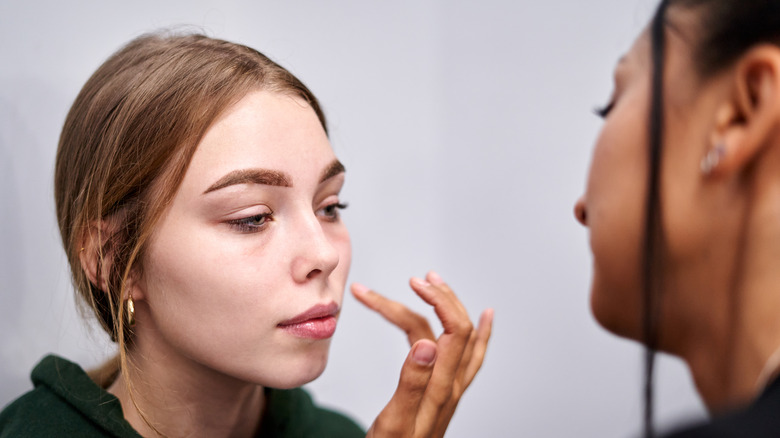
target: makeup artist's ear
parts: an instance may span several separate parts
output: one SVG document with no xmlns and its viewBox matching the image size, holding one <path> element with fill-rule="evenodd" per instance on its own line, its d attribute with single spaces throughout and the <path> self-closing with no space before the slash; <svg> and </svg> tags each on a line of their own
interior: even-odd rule
<svg viewBox="0 0 780 438">
<path fill-rule="evenodd" d="M 772 45 L 761 45 L 749 51 L 738 60 L 729 75 L 731 80 L 726 98 L 716 112 L 716 126 L 711 135 L 709 150 L 704 152 L 702 168 L 707 174 L 724 176 L 738 174 L 751 165 L 769 147 L 773 146 L 780 123 L 780 48 Z"/>
</svg>

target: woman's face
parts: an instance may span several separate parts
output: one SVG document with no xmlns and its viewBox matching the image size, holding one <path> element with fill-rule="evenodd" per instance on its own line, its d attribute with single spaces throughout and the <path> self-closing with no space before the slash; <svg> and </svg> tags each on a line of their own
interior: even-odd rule
<svg viewBox="0 0 780 438">
<path fill-rule="evenodd" d="M 178 192 L 153 233 L 143 261 L 143 273 L 134 293 L 137 311 L 135 347 L 179 373 L 204 371 L 266 386 L 282 388 L 297 387 L 318 377 L 326 365 L 331 337 L 335 329 L 351 258 L 349 233 L 339 216 L 339 194 L 344 183 L 344 169 L 335 157 L 322 126 L 311 107 L 298 98 L 264 91 L 251 92 L 228 110 L 211 126 L 198 146 Z"/>
<path fill-rule="evenodd" d="M 644 32 L 615 68 L 615 86 L 608 113 L 595 146 L 585 194 L 576 204 L 575 213 L 579 221 L 589 228 L 594 267 L 591 294 L 591 310 L 599 323 L 615 334 L 641 340 L 641 267 L 648 172 L 648 122 L 650 105 L 652 66 L 650 55 L 651 44 L 648 32 Z M 663 216 L 662 220 L 667 244 L 665 258 L 670 265 L 664 268 L 665 276 L 663 308 L 676 312 L 687 303 L 686 292 L 676 293 L 672 289 L 687 289 L 681 285 L 689 279 L 678 276 L 678 272 L 693 272 L 692 266 L 702 264 L 700 253 L 712 231 L 712 218 L 704 213 L 700 160 L 707 153 L 714 117 L 717 82 L 702 84 L 696 75 L 692 59 L 691 36 L 679 30 L 693 28 L 691 22 L 696 18 L 690 13 L 672 7 L 668 16 L 675 26 L 667 28 L 666 63 L 664 74 L 664 140 L 660 190 Z M 664 315 L 664 323 L 672 324 L 673 318 Z"/>
</svg>

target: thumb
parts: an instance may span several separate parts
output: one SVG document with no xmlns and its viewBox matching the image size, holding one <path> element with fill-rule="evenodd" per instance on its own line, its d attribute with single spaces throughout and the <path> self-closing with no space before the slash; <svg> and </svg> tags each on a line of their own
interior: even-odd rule
<svg viewBox="0 0 780 438">
<path fill-rule="evenodd" d="M 401 371 L 398 387 L 390 401 L 377 418 L 370 431 L 380 436 L 400 434 L 406 436 L 414 429 L 418 410 L 434 368 L 437 354 L 437 344 L 425 338 L 416 342 L 412 347 L 405 361 Z"/>
</svg>

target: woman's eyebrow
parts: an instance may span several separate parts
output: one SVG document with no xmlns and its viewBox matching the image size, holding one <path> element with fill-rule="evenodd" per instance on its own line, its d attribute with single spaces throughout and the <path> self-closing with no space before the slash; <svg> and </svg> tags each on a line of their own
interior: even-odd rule
<svg viewBox="0 0 780 438">
<path fill-rule="evenodd" d="M 233 185 L 250 183 L 282 187 L 292 187 L 291 178 L 283 172 L 263 169 L 244 169 L 233 171 L 225 175 L 207 189 L 203 194 L 205 194 Z"/>
<path fill-rule="evenodd" d="M 282 187 L 293 187 L 291 179 L 286 173 L 279 171 L 263 169 L 244 169 L 233 171 L 222 177 L 208 188 L 203 194 L 209 193 L 232 185 L 245 184 L 249 183 Z M 323 170 L 319 182 L 321 183 L 339 174 L 345 172 L 345 168 L 341 162 L 336 159 Z"/>
<path fill-rule="evenodd" d="M 331 164 L 326 167 L 322 173 L 321 177 L 319 182 L 321 183 L 337 175 L 345 172 L 346 170 L 343 164 L 336 158 Z"/>
</svg>

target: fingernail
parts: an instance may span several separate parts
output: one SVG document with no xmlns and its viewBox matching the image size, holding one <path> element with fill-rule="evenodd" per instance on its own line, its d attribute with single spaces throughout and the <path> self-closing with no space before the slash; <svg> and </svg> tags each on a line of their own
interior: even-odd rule
<svg viewBox="0 0 780 438">
<path fill-rule="evenodd" d="M 415 277 L 414 276 L 411 280 L 413 283 L 420 287 L 426 287 L 430 286 L 430 283 L 422 279 Z"/>
<path fill-rule="evenodd" d="M 428 274 L 428 278 L 432 284 L 440 284 L 444 283 L 444 282 L 440 275 L 434 271 L 430 271 Z"/>
<path fill-rule="evenodd" d="M 357 295 L 363 296 L 367 293 L 369 289 L 365 286 L 359 283 L 353 283 L 351 287 L 352 292 Z"/>
<path fill-rule="evenodd" d="M 427 366 L 432 364 L 435 360 L 436 356 L 436 347 L 434 343 L 428 342 L 421 342 L 416 345 L 412 354 L 412 357 L 418 364 Z"/>
</svg>

